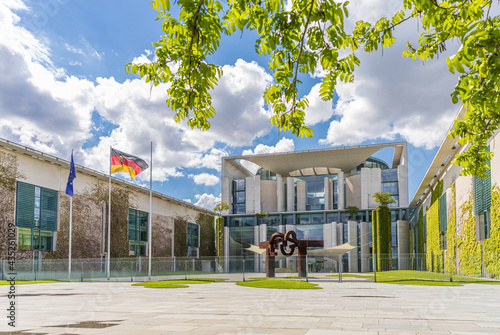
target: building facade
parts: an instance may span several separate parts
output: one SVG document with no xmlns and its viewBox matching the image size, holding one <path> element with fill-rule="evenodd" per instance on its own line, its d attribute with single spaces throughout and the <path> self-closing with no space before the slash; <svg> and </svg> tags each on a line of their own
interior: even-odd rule
<svg viewBox="0 0 500 335">
<path fill-rule="evenodd" d="M 246 271 L 263 271 L 263 258 L 247 250 L 247 245 L 256 245 L 269 239 L 273 233 L 294 230 L 299 239 L 314 240 L 323 240 L 326 248 L 348 243 L 359 248 L 344 256 L 343 270 L 351 272 L 366 272 L 372 270 L 371 253 L 371 212 L 379 205 L 372 199 L 375 192 L 390 192 L 397 203 L 391 205 L 393 254 L 397 257 L 397 253 L 409 253 L 408 232 L 408 167 L 406 142 L 394 143 L 305 151 L 246 156 L 228 157 L 222 159 L 222 201 L 229 204 L 230 209 L 225 214 L 225 253 L 229 256 L 245 256 L 251 259 L 245 263 Z M 322 260 L 309 265 L 313 271 L 338 271 L 337 260 Z M 394 147 L 393 161 L 389 164 L 373 156 L 378 150 Z M 240 263 L 228 261 L 229 270 L 239 270 Z M 355 217 L 350 217 L 348 211 L 351 206 L 360 209 Z M 396 260 L 393 268 L 402 268 Z M 284 263 L 280 267 L 290 267 Z M 256 172 L 250 172 L 252 166 Z"/>
<path fill-rule="evenodd" d="M 468 149 L 468 145 L 461 145 L 449 135 L 453 125 L 449 130 L 427 172 L 410 204 L 415 209 L 410 216 L 410 248 L 416 262 L 415 267 L 432 271 L 497 278 L 500 278 L 500 198 L 498 186 L 500 182 L 500 135 L 498 131 L 488 140 L 488 147 L 492 155 L 486 178 L 460 175 L 461 168 L 452 163 L 456 155 Z M 456 118 L 463 118 L 465 111 L 462 107 Z"/>
<path fill-rule="evenodd" d="M 68 257 L 69 235 L 69 212 L 70 198 L 65 192 L 69 172 L 70 162 L 5 140 L 0 140 L 0 223 L 2 230 L 0 248 L 0 259 L 7 259 L 7 226 L 14 224 L 16 228 L 17 258 L 48 258 L 62 259 Z M 153 191 L 152 206 L 152 257 L 178 256 L 183 257 L 214 256 L 213 212 Z M 107 251 L 106 242 L 108 209 L 109 175 L 76 164 L 76 178 L 74 182 L 74 189 L 72 219 L 72 259 L 102 258 Z M 111 223 L 111 258 L 148 256 L 148 242 L 149 190 L 132 183 L 112 178 Z"/>
</svg>

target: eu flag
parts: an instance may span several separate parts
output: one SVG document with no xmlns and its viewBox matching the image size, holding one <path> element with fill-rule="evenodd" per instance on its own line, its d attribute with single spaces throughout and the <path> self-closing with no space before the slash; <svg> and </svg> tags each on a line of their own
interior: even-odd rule
<svg viewBox="0 0 500 335">
<path fill-rule="evenodd" d="M 73 153 L 72 151 L 71 158 L 71 162 L 69 175 L 66 190 L 66 194 L 70 195 L 72 198 L 73 194 L 73 181 L 76 177 L 75 167 L 73 157 Z"/>
</svg>

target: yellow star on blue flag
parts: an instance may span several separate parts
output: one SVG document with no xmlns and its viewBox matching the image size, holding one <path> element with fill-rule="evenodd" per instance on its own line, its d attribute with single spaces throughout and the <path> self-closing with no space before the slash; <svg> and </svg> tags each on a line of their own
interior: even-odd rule
<svg viewBox="0 0 500 335">
<path fill-rule="evenodd" d="M 76 177 L 76 173 L 75 168 L 73 157 L 73 153 L 72 151 L 71 157 L 71 161 L 70 170 L 69 174 L 68 179 L 66 190 L 66 194 L 70 195 L 72 198 L 73 194 L 73 181 Z"/>
</svg>

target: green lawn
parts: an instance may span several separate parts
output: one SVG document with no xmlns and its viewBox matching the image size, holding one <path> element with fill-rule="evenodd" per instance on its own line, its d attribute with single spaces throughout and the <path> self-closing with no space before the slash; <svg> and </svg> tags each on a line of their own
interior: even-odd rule
<svg viewBox="0 0 500 335">
<path fill-rule="evenodd" d="M 18 285 L 30 284 L 47 283 L 56 283 L 61 281 L 47 280 L 39 280 L 37 281 L 16 281 L 15 284 Z M 10 285 L 10 281 L 0 280 L 0 285 Z"/>
<path fill-rule="evenodd" d="M 306 280 L 306 278 L 305 277 L 295 276 L 281 276 L 279 277 L 259 277 L 247 278 L 250 280 L 272 280 L 289 279 L 301 279 Z M 310 278 L 317 278 L 315 277 L 307 277 Z"/>
<path fill-rule="evenodd" d="M 242 282 L 235 283 L 240 286 L 260 288 L 277 289 L 323 289 L 317 286 L 319 285 L 303 281 L 281 280 L 269 280 L 263 279 L 265 280 L 254 280 Z"/>
<path fill-rule="evenodd" d="M 425 271 L 409 270 L 395 270 L 389 271 L 377 272 L 377 282 L 380 283 L 399 284 L 412 285 L 421 285 L 444 286 L 461 286 L 464 284 L 471 284 L 475 283 L 486 284 L 500 284 L 500 282 L 481 279 L 469 278 L 471 277 L 453 275 L 450 282 L 450 274 L 437 273 Z M 360 276 L 356 278 L 364 278 L 374 280 L 374 276 L 373 273 L 366 273 L 365 276 L 361 275 L 352 275 L 355 276 Z"/>
<path fill-rule="evenodd" d="M 143 286 L 149 288 L 185 288 L 192 284 L 208 284 L 214 282 L 224 281 L 228 279 L 225 279 L 200 278 L 195 280 L 170 280 L 150 282 L 132 284 L 132 286 Z"/>
</svg>

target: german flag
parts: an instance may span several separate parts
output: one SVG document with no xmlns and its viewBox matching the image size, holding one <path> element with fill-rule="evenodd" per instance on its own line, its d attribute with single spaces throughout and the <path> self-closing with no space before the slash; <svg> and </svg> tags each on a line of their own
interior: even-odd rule
<svg viewBox="0 0 500 335">
<path fill-rule="evenodd" d="M 129 172 L 132 179 L 141 172 L 147 169 L 149 166 L 145 161 L 138 157 L 130 155 L 112 148 L 111 149 L 111 173 L 122 172 Z"/>
</svg>

